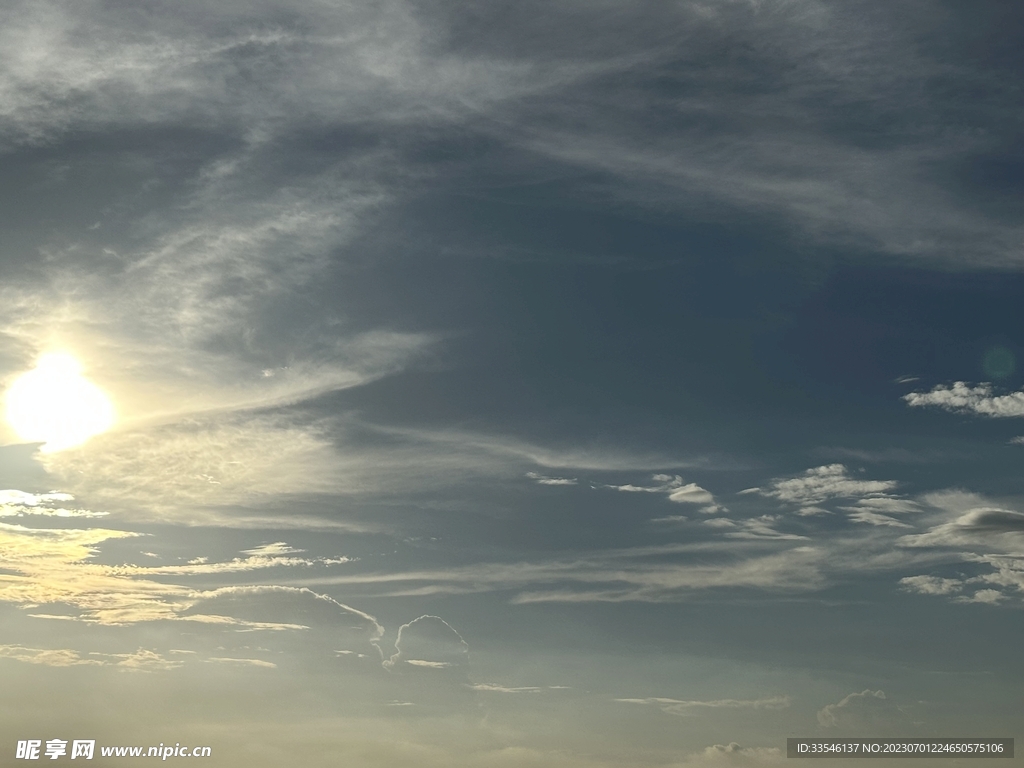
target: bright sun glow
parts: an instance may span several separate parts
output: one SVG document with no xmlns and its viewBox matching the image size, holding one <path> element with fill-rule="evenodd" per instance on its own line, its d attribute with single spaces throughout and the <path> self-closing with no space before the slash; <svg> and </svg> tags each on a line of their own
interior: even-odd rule
<svg viewBox="0 0 1024 768">
<path fill-rule="evenodd" d="M 105 394 L 96 386 L 81 375 L 81 366 L 73 356 L 60 353 L 42 355 L 34 369 L 16 379 L 6 393 L 6 420 L 21 439 L 27 442 L 43 442 L 42 452 L 55 452 L 80 445 L 91 437 L 107 430 L 112 426 L 114 418 L 113 406 Z"/>
</svg>

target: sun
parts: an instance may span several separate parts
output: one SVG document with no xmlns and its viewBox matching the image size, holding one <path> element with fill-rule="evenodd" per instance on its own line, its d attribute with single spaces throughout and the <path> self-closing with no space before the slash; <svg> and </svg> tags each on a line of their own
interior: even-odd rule
<svg viewBox="0 0 1024 768">
<path fill-rule="evenodd" d="M 50 353 L 42 356 L 34 369 L 18 377 L 7 390 L 5 401 L 5 413 L 7 421 L 19 438 L 27 442 L 42 442 L 41 451 L 49 453 L 79 446 L 93 436 L 108 430 L 114 423 L 114 410 L 111 402 L 104 392 L 81 374 L 81 365 L 73 356 L 63 353 Z"/>
</svg>

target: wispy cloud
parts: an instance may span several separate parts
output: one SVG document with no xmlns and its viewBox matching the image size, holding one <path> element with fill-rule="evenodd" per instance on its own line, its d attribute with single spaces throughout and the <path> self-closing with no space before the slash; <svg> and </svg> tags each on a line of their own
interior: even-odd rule
<svg viewBox="0 0 1024 768">
<path fill-rule="evenodd" d="M 107 511 L 95 511 L 79 508 L 68 508 L 60 506 L 55 506 L 54 502 L 75 500 L 73 496 L 67 493 L 55 492 L 39 494 L 33 494 L 13 489 L 0 490 L 0 517 L 12 517 L 35 516 L 71 518 L 97 518 L 107 516 Z"/>
<path fill-rule="evenodd" d="M 112 666 L 135 671 L 160 671 L 172 669 L 181 666 L 183 662 L 168 659 L 154 651 L 142 649 L 129 653 L 109 653 L 89 652 L 84 654 L 71 649 L 41 649 L 15 645 L 1 645 L 0 656 L 28 663 L 57 667 L 80 666 Z"/>
<path fill-rule="evenodd" d="M 689 716 L 702 709 L 782 709 L 790 706 L 790 698 L 786 696 L 774 696 L 769 698 L 750 700 L 727 699 L 711 700 L 680 700 L 668 698 L 616 698 L 615 702 L 656 706 L 665 713 L 680 716 Z"/>
<path fill-rule="evenodd" d="M 577 478 L 571 478 L 550 477 L 533 472 L 529 472 L 525 475 L 539 484 L 543 485 L 560 486 L 570 486 L 577 485 Z"/>
<path fill-rule="evenodd" d="M 510 694 L 523 693 L 534 693 L 541 692 L 542 688 L 534 686 L 509 687 L 498 684 L 488 683 L 477 683 L 469 686 L 472 690 L 481 692 L 494 693 L 506 693 Z"/>
<path fill-rule="evenodd" d="M 654 602 L 676 601 L 703 590 L 728 588 L 803 591 L 816 588 L 824 583 L 823 552 L 810 546 L 792 547 L 773 553 L 741 551 L 744 546 L 778 546 L 779 536 L 752 537 L 749 542 L 714 543 L 629 549 L 593 553 L 577 559 L 510 563 L 484 563 L 441 570 L 357 574 L 325 577 L 309 583 L 384 587 L 391 594 L 457 593 L 520 590 L 511 598 L 514 603 L 558 602 L 618 602 L 631 601 Z M 701 556 L 699 562 L 664 563 L 666 555 L 688 553 Z M 289 579 L 288 583 L 304 583 L 300 579 Z M 707 563 L 712 555 L 716 562 Z"/>
</svg>

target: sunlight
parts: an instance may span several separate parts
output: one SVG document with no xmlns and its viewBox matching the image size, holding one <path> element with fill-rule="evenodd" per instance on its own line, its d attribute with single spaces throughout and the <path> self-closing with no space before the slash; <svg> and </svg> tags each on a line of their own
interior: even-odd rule
<svg viewBox="0 0 1024 768">
<path fill-rule="evenodd" d="M 69 354 L 51 353 L 42 356 L 34 369 L 18 377 L 6 392 L 6 419 L 19 438 L 27 442 L 42 442 L 41 451 L 49 453 L 72 448 L 109 429 L 114 421 L 113 407 L 107 396 L 94 384 L 81 375 L 81 364 Z"/>
</svg>

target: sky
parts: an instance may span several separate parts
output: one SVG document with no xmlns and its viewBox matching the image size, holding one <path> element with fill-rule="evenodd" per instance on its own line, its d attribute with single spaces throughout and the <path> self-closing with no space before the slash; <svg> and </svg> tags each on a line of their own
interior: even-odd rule
<svg viewBox="0 0 1024 768">
<path fill-rule="evenodd" d="M 505 768 L 767 768 L 785 763 L 786 737 L 1022 737 L 1024 623 L 1024 161 L 1023 8 L 1004 2 L 753 0 L 447 2 L 8 0 L 0 33 L 0 379 L 7 417 L 0 430 L 0 753 L 13 754 L 18 740 L 93 739 L 100 745 L 210 745 L 208 765 Z M 89 418 L 95 435 L 67 441 L 51 430 Z M 51 389 L 41 372 L 66 371 Z"/>
</svg>

